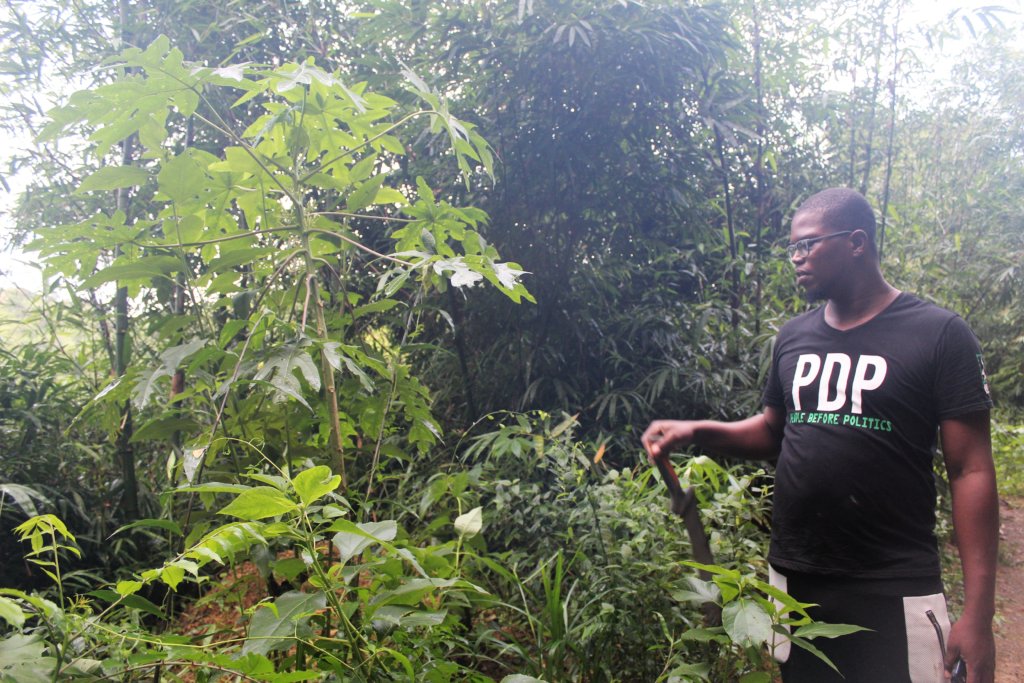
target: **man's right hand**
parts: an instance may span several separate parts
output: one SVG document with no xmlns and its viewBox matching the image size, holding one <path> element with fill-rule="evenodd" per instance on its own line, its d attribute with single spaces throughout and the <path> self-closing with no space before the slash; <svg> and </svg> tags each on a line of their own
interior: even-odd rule
<svg viewBox="0 0 1024 683">
<path fill-rule="evenodd" d="M 658 459 L 667 457 L 670 451 L 677 448 L 685 448 L 693 443 L 695 422 L 680 420 L 656 420 L 651 423 L 642 436 L 642 443 L 652 464 Z"/>
<path fill-rule="evenodd" d="M 777 458 L 780 450 L 786 414 L 779 408 L 767 406 L 762 413 L 740 421 L 726 422 L 711 420 L 657 420 L 652 422 L 642 436 L 642 443 L 652 464 L 657 460 L 667 458 L 670 451 L 695 445 L 718 456 L 751 460 L 773 460 Z"/>
</svg>

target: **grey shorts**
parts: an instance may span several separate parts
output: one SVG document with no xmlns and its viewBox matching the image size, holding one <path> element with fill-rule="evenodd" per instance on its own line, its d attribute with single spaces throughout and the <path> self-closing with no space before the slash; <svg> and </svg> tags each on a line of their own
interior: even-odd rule
<svg viewBox="0 0 1024 683">
<path fill-rule="evenodd" d="M 772 584 L 784 590 L 799 601 L 818 604 L 807 611 L 818 622 L 852 624 L 872 629 L 834 638 L 816 638 L 811 643 L 827 655 L 843 675 L 838 674 L 809 652 L 780 637 L 774 649 L 775 658 L 780 661 L 784 683 L 946 683 L 940 639 L 936 629 L 937 623 L 943 639 L 948 638 L 950 624 L 939 578 L 888 582 L 878 582 L 806 575 L 787 571 L 784 575 L 772 568 L 770 579 Z"/>
</svg>

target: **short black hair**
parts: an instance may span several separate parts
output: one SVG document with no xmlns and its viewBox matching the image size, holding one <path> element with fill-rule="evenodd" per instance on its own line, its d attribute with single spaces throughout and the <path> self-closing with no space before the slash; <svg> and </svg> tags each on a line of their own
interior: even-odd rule
<svg viewBox="0 0 1024 683">
<path fill-rule="evenodd" d="M 847 188 L 830 188 L 812 195 L 800 204 L 794 215 L 808 212 L 821 213 L 824 224 L 833 232 L 862 229 L 868 236 L 872 244 L 875 244 L 876 230 L 876 220 L 874 210 L 864 196 L 855 190 Z"/>
</svg>

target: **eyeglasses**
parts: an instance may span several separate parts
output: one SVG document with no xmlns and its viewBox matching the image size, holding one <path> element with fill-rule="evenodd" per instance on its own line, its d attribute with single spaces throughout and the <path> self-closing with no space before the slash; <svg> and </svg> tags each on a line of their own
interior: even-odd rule
<svg viewBox="0 0 1024 683">
<path fill-rule="evenodd" d="M 814 238 L 806 238 L 798 241 L 792 244 L 787 245 L 786 250 L 789 258 L 793 258 L 797 254 L 803 256 L 807 256 L 810 252 L 813 246 L 819 242 L 828 239 L 845 235 L 852 234 L 853 230 L 848 230 L 829 234 Z"/>
</svg>

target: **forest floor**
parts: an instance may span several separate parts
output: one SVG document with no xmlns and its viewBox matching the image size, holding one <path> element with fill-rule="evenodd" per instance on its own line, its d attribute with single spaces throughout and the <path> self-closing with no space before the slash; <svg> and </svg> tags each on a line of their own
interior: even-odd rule
<svg viewBox="0 0 1024 683">
<path fill-rule="evenodd" d="M 1006 498 L 1001 502 L 1000 561 L 997 571 L 997 608 L 996 641 L 997 654 L 996 683 L 1024 683 L 1024 498 Z"/>
</svg>

